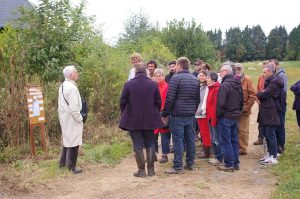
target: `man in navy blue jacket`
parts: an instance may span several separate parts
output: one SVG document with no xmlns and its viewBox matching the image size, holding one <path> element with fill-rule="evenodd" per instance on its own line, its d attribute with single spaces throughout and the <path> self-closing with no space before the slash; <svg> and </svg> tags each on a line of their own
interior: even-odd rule
<svg viewBox="0 0 300 199">
<path fill-rule="evenodd" d="M 171 114 L 170 125 L 170 130 L 172 134 L 173 143 L 174 151 L 174 158 L 173 165 L 172 169 L 164 172 L 168 174 L 173 174 L 182 173 L 183 169 L 192 170 L 193 168 L 195 156 L 195 147 L 193 129 L 194 116 L 198 105 L 200 100 L 200 87 L 198 79 L 191 74 L 190 75 L 189 69 L 190 61 L 184 57 L 179 57 L 176 62 L 176 75 L 172 77 L 169 83 L 169 87 L 167 95 L 164 109 L 162 115 L 164 117 Z M 186 148 L 186 164 L 183 168 L 183 159 L 184 141 Z"/>
</svg>

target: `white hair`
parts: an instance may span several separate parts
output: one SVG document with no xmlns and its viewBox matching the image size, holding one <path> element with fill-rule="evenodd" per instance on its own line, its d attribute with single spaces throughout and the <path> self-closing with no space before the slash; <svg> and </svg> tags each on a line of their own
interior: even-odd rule
<svg viewBox="0 0 300 199">
<path fill-rule="evenodd" d="M 224 70 L 228 72 L 228 74 L 233 74 L 233 70 L 231 66 L 227 64 L 226 64 L 221 67 L 221 71 Z"/>
<path fill-rule="evenodd" d="M 63 72 L 65 79 L 70 77 L 71 74 L 76 71 L 76 69 L 74 65 L 68 65 L 70 66 L 66 66 L 63 71 Z"/>
</svg>

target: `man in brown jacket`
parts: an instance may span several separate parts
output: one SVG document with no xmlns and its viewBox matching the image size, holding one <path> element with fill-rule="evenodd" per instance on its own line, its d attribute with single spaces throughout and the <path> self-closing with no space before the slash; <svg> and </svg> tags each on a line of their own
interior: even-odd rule
<svg viewBox="0 0 300 199">
<path fill-rule="evenodd" d="M 243 110 L 239 117 L 239 144 L 240 152 L 239 150 L 240 155 L 245 155 L 247 154 L 247 150 L 249 138 L 249 121 L 251 112 L 251 108 L 255 102 L 256 98 L 256 93 L 253 84 L 252 80 L 247 76 L 244 73 L 243 65 L 239 63 L 237 63 L 236 65 L 235 63 L 236 74 L 236 78 L 240 79 L 242 84 L 243 92 L 243 99 L 244 101 Z"/>
</svg>

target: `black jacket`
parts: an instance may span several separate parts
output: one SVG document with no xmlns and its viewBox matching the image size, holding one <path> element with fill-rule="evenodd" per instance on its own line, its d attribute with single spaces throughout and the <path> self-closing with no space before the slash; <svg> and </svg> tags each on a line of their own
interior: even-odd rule
<svg viewBox="0 0 300 199">
<path fill-rule="evenodd" d="M 165 82 L 169 84 L 169 83 L 171 79 L 174 75 L 175 74 L 170 72 L 169 74 L 165 76 Z"/>
<path fill-rule="evenodd" d="M 259 107 L 259 111 L 258 122 L 262 124 L 263 125 L 275 126 L 280 125 L 280 123 L 279 112 L 281 108 L 279 103 L 279 99 L 281 89 L 283 89 L 284 85 L 283 81 L 279 78 L 274 75 L 266 79 L 265 84 L 265 89 L 257 94 L 258 99 L 260 102 Z"/>
<path fill-rule="evenodd" d="M 223 117 L 227 119 L 237 119 L 243 109 L 243 92 L 241 84 L 241 81 L 233 76 L 228 74 L 223 77 L 221 85 L 219 89 L 217 100 L 217 117 Z"/>
<path fill-rule="evenodd" d="M 165 116 L 169 115 L 174 116 L 194 116 L 197 109 L 197 105 L 199 104 L 200 100 L 200 85 L 198 79 L 191 74 L 190 74 L 188 70 L 182 70 L 172 77 L 169 83 L 169 86 L 165 104 L 165 108 L 162 115 Z"/>
</svg>

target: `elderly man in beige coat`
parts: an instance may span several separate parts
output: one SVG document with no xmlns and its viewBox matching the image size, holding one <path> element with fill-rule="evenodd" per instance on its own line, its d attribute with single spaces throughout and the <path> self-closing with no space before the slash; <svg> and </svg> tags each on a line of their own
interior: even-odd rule
<svg viewBox="0 0 300 199">
<path fill-rule="evenodd" d="M 75 82 L 78 78 L 78 73 L 75 66 L 66 66 L 63 71 L 64 76 L 65 80 L 59 88 L 58 103 L 58 107 L 59 119 L 61 127 L 62 133 L 62 140 L 63 148 L 59 164 L 60 168 L 65 166 L 74 173 L 79 173 L 83 171 L 76 167 L 79 145 L 82 145 L 83 123 L 83 119 L 80 113 L 82 108 L 82 104 L 81 97 L 79 91 Z"/>
</svg>

